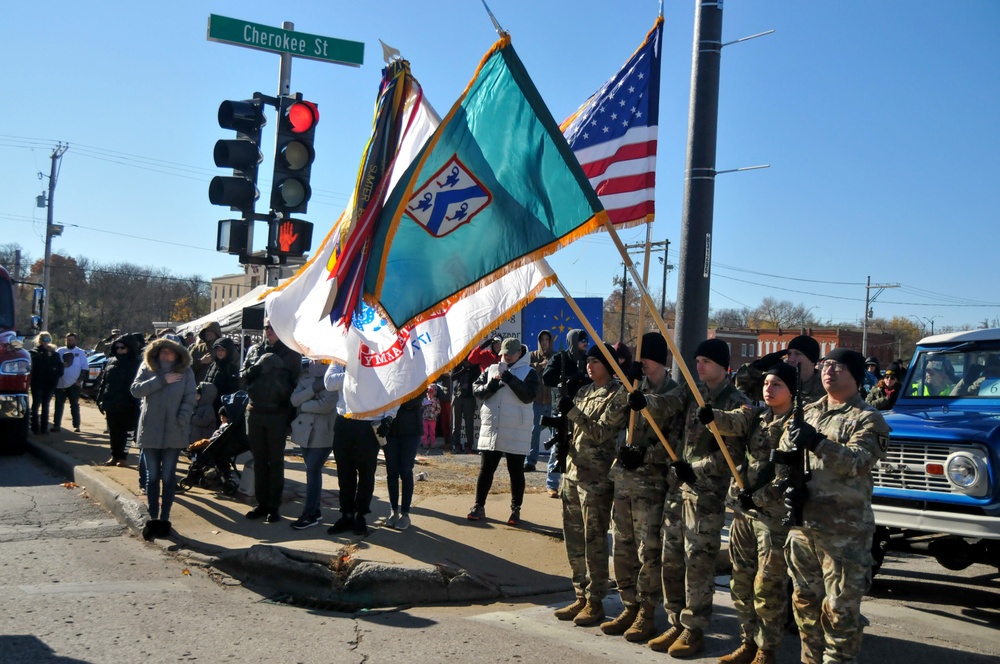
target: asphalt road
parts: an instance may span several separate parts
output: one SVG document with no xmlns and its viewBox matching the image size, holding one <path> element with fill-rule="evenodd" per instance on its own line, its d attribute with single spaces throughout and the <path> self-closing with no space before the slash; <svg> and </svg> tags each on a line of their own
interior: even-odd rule
<svg viewBox="0 0 1000 664">
<path fill-rule="evenodd" d="M 352 614 L 339 613 L 326 606 L 297 607 L 280 604 L 264 588 L 246 588 L 211 569 L 135 538 L 91 502 L 81 488 L 60 486 L 65 481 L 29 457 L 0 458 L 0 565 L 2 569 L 0 659 L 4 662 L 409 662 L 548 662 L 572 660 L 576 663 L 670 661 L 644 647 L 553 619 L 552 609 L 569 601 L 569 595 L 526 598 L 520 601 L 458 606 L 409 607 Z M 961 572 L 948 572 L 929 559 L 890 556 L 863 609 L 870 622 L 860 662 L 898 663 L 975 664 L 998 661 L 1000 650 L 1000 574 L 978 565 Z M 720 584 L 706 657 L 690 661 L 711 662 L 735 646 L 735 621 L 727 589 Z M 778 661 L 798 662 L 797 637 L 787 636 Z M 619 607 L 616 596 L 604 601 L 610 613 Z"/>
</svg>

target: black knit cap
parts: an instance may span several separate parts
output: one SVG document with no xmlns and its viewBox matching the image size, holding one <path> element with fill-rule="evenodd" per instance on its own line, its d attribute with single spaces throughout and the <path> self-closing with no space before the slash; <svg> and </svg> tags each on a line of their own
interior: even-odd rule
<svg viewBox="0 0 1000 664">
<path fill-rule="evenodd" d="M 794 367 L 784 362 L 779 362 L 771 368 L 763 373 L 766 375 L 773 375 L 780 379 L 786 386 L 789 390 L 793 399 L 795 398 L 797 392 L 796 383 L 796 372 Z"/>
<path fill-rule="evenodd" d="M 720 339 L 707 339 L 699 344 L 695 351 L 695 357 L 699 356 L 706 357 L 724 368 L 728 369 L 730 361 L 730 353 L 728 344 L 724 341 Z"/>
<path fill-rule="evenodd" d="M 614 371 L 604 354 L 600 350 L 596 344 L 590 347 L 586 355 L 588 358 L 593 357 L 598 359 L 605 367 L 609 373 L 613 376 L 615 375 Z M 604 345 L 616 362 L 618 361 L 618 355 L 613 346 L 605 342 Z"/>
<path fill-rule="evenodd" d="M 640 359 L 647 359 L 665 366 L 667 363 L 668 346 L 666 341 L 659 332 L 649 332 L 643 335 L 641 342 L 640 355 Z"/>
<path fill-rule="evenodd" d="M 820 354 L 820 344 L 813 338 L 806 335 L 801 335 L 792 339 L 788 344 L 787 348 L 797 350 L 803 354 L 815 365 L 819 360 Z"/>
<path fill-rule="evenodd" d="M 866 372 L 865 359 L 864 355 L 857 351 L 844 348 L 838 348 L 828 353 L 824 360 L 832 360 L 846 365 L 852 376 L 859 387 L 863 384 Z"/>
</svg>

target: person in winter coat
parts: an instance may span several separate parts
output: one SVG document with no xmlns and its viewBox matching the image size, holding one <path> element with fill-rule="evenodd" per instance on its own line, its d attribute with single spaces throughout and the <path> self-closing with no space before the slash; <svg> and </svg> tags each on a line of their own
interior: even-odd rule
<svg viewBox="0 0 1000 664">
<path fill-rule="evenodd" d="M 476 400 L 473 390 L 474 381 L 480 374 L 479 368 L 464 359 L 451 373 L 451 379 L 453 390 L 452 413 L 454 420 L 452 436 L 452 453 L 458 453 L 463 452 L 472 453 L 474 438 L 474 421 L 476 405 Z M 462 433 L 464 429 L 466 442 L 462 445 Z"/>
<path fill-rule="evenodd" d="M 190 443 L 206 438 L 210 438 L 218 426 L 218 410 L 215 406 L 218 394 L 217 388 L 209 382 L 200 382 L 196 388 L 197 404 L 192 416 L 190 438 Z"/>
<path fill-rule="evenodd" d="M 883 376 L 871 390 L 865 400 L 879 410 L 889 410 L 893 407 L 899 395 L 902 385 L 901 381 L 905 374 L 905 369 L 899 361 L 894 361 L 888 367 Z"/>
<path fill-rule="evenodd" d="M 436 385 L 432 384 L 428 386 L 422 401 L 423 439 L 423 446 L 429 449 L 433 447 L 436 440 L 436 430 L 437 420 L 441 410 L 440 400 L 438 398 L 438 390 Z"/>
<path fill-rule="evenodd" d="M 319 360 L 311 360 L 308 371 L 302 372 L 290 398 L 291 405 L 297 409 L 297 415 L 291 426 L 291 441 L 301 447 L 306 468 L 306 495 L 302 513 L 291 525 L 292 529 L 300 530 L 319 525 L 322 519 L 321 508 L 322 472 L 332 450 L 339 392 L 327 390 L 324 384 L 324 376 L 327 366 Z"/>
<path fill-rule="evenodd" d="M 284 454 L 291 406 L 290 398 L 301 372 L 301 356 L 283 344 L 271 327 L 269 322 L 265 321 L 265 339 L 251 348 L 247 354 L 240 376 L 245 383 L 249 399 L 246 415 L 248 439 L 255 466 L 255 494 L 259 505 L 245 514 L 249 520 L 264 517 L 266 524 L 280 521 L 280 509 L 284 482 Z"/>
<path fill-rule="evenodd" d="M 533 425 L 530 442 L 530 449 L 525 461 L 524 472 L 534 472 L 539 455 L 541 434 L 543 428 L 540 418 L 551 413 L 551 389 L 540 387 L 533 404 Z M 537 349 L 530 352 L 529 363 L 539 376 L 553 354 L 552 347 L 552 334 L 547 330 L 542 330 L 537 336 Z"/>
<path fill-rule="evenodd" d="M 199 341 L 189 348 L 192 360 L 192 366 L 197 382 L 204 381 L 213 359 L 214 342 L 222 337 L 222 330 L 219 322 L 211 321 L 204 326 L 198 333 Z"/>
<path fill-rule="evenodd" d="M 239 356 L 236 350 L 234 342 L 229 337 L 224 337 L 215 341 L 212 350 L 214 357 L 205 374 L 204 381 L 213 384 L 217 389 L 217 395 L 214 401 L 215 410 L 222 406 L 222 397 L 234 393 L 240 389 L 239 376 Z"/>
<path fill-rule="evenodd" d="M 494 336 L 485 340 L 476 348 L 472 350 L 467 358 L 467 361 L 479 368 L 480 373 L 484 372 L 490 366 L 498 362 L 502 339 L 498 336 Z"/>
<path fill-rule="evenodd" d="M 476 521 L 485 518 L 484 506 L 501 458 L 506 457 L 511 486 L 511 513 L 507 523 L 518 526 L 525 485 L 524 460 L 530 448 L 530 437 L 533 419 L 532 405 L 539 388 L 539 377 L 530 365 L 527 348 L 516 338 L 506 338 L 501 345 L 499 362 L 488 367 L 475 381 L 474 394 L 484 400 L 480 410 L 481 426 L 477 448 L 481 453 L 481 467 L 477 481 L 476 501 L 467 518 Z"/>
<path fill-rule="evenodd" d="M 148 540 L 169 535 L 170 527 L 169 518 L 176 488 L 176 467 L 180 452 L 188 446 L 192 415 L 196 404 L 196 386 L 190 355 L 182 344 L 163 338 L 154 341 L 146 348 L 142 365 L 131 387 L 132 395 L 142 400 L 136 438 L 145 460 L 147 472 L 146 492 L 150 519 L 143 530 L 143 537 Z"/>
<path fill-rule="evenodd" d="M 421 424 L 423 395 L 418 395 L 412 399 L 400 405 L 396 415 L 389 425 L 383 450 L 385 460 L 389 498 L 391 513 L 386 522 L 387 526 L 403 531 L 411 525 L 409 514 L 414 487 L 413 469 L 421 438 Z M 401 503 L 399 493 L 400 485 L 402 486 Z"/>
<path fill-rule="evenodd" d="M 36 347 L 30 351 L 31 367 L 31 395 L 32 399 L 31 416 L 31 432 L 45 435 L 48 431 L 49 409 L 59 378 L 63 375 L 63 363 L 53 344 L 51 334 L 43 331 L 35 339 Z"/>
<path fill-rule="evenodd" d="M 127 433 L 134 429 L 139 408 L 139 401 L 132 395 L 131 386 L 137 375 L 141 362 L 138 343 L 134 336 L 125 334 L 117 337 L 109 344 L 112 355 L 108 361 L 102 374 L 100 386 L 95 400 L 100 412 L 104 414 L 107 422 L 111 452 L 111 458 L 104 464 L 110 466 L 125 466 L 127 462 Z"/>
</svg>

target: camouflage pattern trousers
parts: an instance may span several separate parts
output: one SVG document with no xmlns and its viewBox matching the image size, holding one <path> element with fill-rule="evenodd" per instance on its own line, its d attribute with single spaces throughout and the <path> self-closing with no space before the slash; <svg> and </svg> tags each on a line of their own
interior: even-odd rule
<svg viewBox="0 0 1000 664">
<path fill-rule="evenodd" d="M 609 561 L 607 536 L 610 523 L 614 491 L 614 484 L 609 480 L 598 482 L 580 482 L 564 476 L 561 489 L 564 538 L 576 596 L 601 601 L 607 593 L 609 584 Z"/>
<path fill-rule="evenodd" d="M 679 502 L 663 510 L 662 575 L 664 606 L 671 624 L 679 624 L 687 628 L 707 629 L 712 611 L 717 559 L 721 544 L 721 533 L 725 516 L 724 493 L 707 491 L 696 493 L 685 488 Z"/>
<path fill-rule="evenodd" d="M 732 564 L 731 593 L 741 630 L 741 641 L 748 643 L 755 642 L 761 648 L 768 650 L 777 650 L 783 637 L 788 600 L 787 587 L 789 576 L 783 547 L 788 534 L 788 526 L 771 527 L 762 520 L 736 512 L 730 527 L 729 553 Z"/>
<path fill-rule="evenodd" d="M 660 532 L 666 484 L 665 474 L 657 478 L 657 474 L 624 470 L 615 482 L 613 510 L 613 564 L 616 581 L 623 604 L 629 606 L 641 603 L 659 603 L 661 595 L 661 545 Z M 636 470 L 646 471 L 646 466 Z"/>
<path fill-rule="evenodd" d="M 794 587 L 792 604 L 801 639 L 801 661 L 807 664 L 854 662 L 860 651 L 863 628 L 861 612 L 861 602 L 871 583 L 871 557 L 872 531 L 860 529 L 849 534 L 830 534 L 807 528 L 791 528 L 784 552 Z"/>
</svg>

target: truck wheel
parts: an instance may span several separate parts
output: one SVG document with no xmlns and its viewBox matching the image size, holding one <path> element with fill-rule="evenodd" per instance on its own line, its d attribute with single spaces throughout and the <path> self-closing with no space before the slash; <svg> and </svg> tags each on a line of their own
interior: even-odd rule
<svg viewBox="0 0 1000 664">
<path fill-rule="evenodd" d="M 23 420 L 7 420 L 0 423 L 0 441 L 4 441 L 0 446 L 0 454 L 11 455 L 19 455 L 25 453 L 27 449 L 27 445 L 29 424 L 28 419 L 24 418 Z"/>
</svg>

